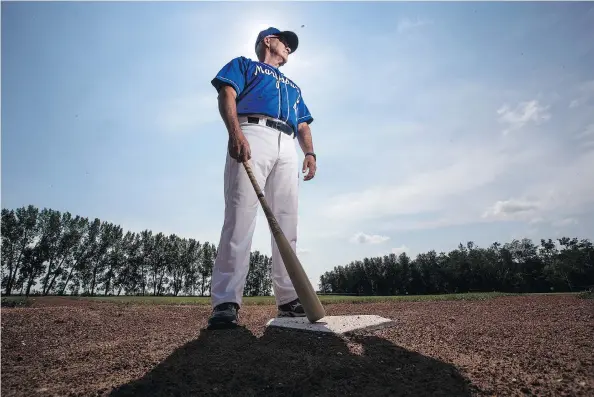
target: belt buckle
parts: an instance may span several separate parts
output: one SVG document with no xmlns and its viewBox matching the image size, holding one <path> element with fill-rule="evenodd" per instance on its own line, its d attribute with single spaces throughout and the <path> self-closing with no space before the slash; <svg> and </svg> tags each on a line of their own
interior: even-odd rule
<svg viewBox="0 0 594 397">
<path fill-rule="evenodd" d="M 284 132 L 285 130 L 285 125 L 282 121 L 278 120 L 275 120 L 273 121 L 276 127 L 279 131 Z"/>
<path fill-rule="evenodd" d="M 266 125 L 279 131 L 288 135 L 290 135 L 294 136 L 294 133 L 292 129 L 287 125 L 283 122 L 279 120 L 275 120 L 268 118 L 264 118 L 265 122 L 265 126 Z M 255 116 L 254 119 L 258 119 Z"/>
<path fill-rule="evenodd" d="M 271 127 L 277 130 L 282 132 L 282 124 L 280 121 L 268 119 L 268 120 L 270 123 L 270 127 Z"/>
</svg>

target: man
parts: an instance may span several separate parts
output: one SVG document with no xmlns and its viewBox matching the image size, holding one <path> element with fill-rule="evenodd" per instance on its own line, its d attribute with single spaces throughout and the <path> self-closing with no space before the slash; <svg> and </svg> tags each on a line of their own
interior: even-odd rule
<svg viewBox="0 0 594 397">
<path fill-rule="evenodd" d="M 295 33 L 271 27 L 259 33 L 255 43 L 256 61 L 241 56 L 232 60 L 223 67 L 211 82 L 218 92 L 218 108 L 229 135 L 224 179 L 225 217 L 212 276 L 211 289 L 213 311 L 209 321 L 209 328 L 223 328 L 236 326 L 249 266 L 251 247 L 259 202 L 242 162 L 248 161 L 274 215 L 293 249 L 296 249 L 299 170 L 295 138 L 305 155 L 301 173 L 308 171 L 303 180 L 312 180 L 316 171 L 316 160 L 309 125 L 313 119 L 304 101 L 300 88 L 279 70 L 298 47 L 298 38 Z M 285 267 L 274 239 L 271 234 L 272 254 L 272 282 L 279 316 L 305 316 L 304 312 Z"/>
</svg>

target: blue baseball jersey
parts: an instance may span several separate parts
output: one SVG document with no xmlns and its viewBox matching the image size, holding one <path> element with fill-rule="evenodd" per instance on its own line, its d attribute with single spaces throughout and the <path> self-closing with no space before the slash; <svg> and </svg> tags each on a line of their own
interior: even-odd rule
<svg viewBox="0 0 594 397">
<path fill-rule="evenodd" d="M 260 114 L 284 121 L 291 126 L 297 136 L 298 130 L 298 125 L 303 122 L 311 123 L 313 119 L 303 99 L 300 88 L 291 80 L 282 74 L 279 69 L 267 64 L 256 61 L 241 56 L 233 59 L 223 67 L 212 81 L 212 85 L 219 91 L 223 85 L 231 85 L 237 93 L 237 115 Z"/>
</svg>

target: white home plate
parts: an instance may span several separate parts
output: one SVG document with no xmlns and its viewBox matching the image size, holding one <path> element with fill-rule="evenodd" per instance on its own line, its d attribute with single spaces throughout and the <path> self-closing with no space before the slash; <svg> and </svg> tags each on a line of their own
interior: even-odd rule
<svg viewBox="0 0 594 397">
<path fill-rule="evenodd" d="M 367 330 L 381 328 L 387 326 L 393 325 L 395 321 L 375 315 L 353 315 L 351 316 L 327 316 L 312 324 L 306 317 L 295 318 L 291 317 L 285 317 L 273 318 L 267 322 L 267 327 L 272 327 L 287 328 L 315 332 L 324 332 L 338 334 L 342 334 L 362 330 Z"/>
</svg>

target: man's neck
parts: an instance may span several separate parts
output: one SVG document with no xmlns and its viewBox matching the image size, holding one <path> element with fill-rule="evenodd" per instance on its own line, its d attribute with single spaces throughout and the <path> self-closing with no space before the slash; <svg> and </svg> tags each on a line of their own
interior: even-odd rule
<svg viewBox="0 0 594 397">
<path fill-rule="evenodd" d="M 283 61 L 281 57 L 272 55 L 271 54 L 267 54 L 262 62 L 265 63 L 276 68 L 279 68 L 282 62 Z"/>
</svg>

